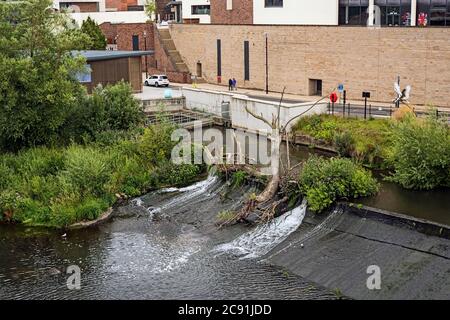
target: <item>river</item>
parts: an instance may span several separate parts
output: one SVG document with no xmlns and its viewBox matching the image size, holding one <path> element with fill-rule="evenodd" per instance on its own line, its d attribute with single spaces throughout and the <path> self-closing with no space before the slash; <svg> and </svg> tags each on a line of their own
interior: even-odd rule
<svg viewBox="0 0 450 320">
<path fill-rule="evenodd" d="M 112 220 L 94 228 L 67 232 L 14 226 L 0 226 L 0 299 L 331 299 L 336 298 L 333 292 L 260 260 L 261 256 L 269 249 L 282 241 L 300 224 L 304 210 L 301 206 L 294 212 L 285 215 L 261 229 L 250 229 L 242 225 L 219 229 L 215 225 L 217 212 L 235 208 L 254 190 L 250 187 L 242 187 L 227 194 L 225 199 L 225 184 L 211 176 L 205 180 L 185 189 L 170 189 L 151 193 L 115 209 Z M 81 270 L 81 290 L 68 290 L 66 268 L 71 265 L 78 265 Z M 244 250 L 254 247 L 260 248 L 249 252 Z"/>
<path fill-rule="evenodd" d="M 217 214 L 223 210 L 234 210 L 255 191 L 254 187 L 246 186 L 227 192 L 227 185 L 211 174 L 203 180 L 185 188 L 170 188 L 147 194 L 115 209 L 111 220 L 101 225 L 83 230 L 62 231 L 16 226 L 0 225 L 0 299 L 333 299 L 337 297 L 333 291 L 274 265 L 263 258 L 272 249 L 285 246 L 288 238 L 295 233 L 303 240 L 300 226 L 305 214 L 305 206 L 301 205 L 269 223 L 253 228 L 241 225 L 219 229 L 216 224 Z M 418 192 L 406 191 L 394 185 L 382 182 L 380 194 L 359 202 L 443 223 L 450 224 L 448 191 Z M 68 290 L 66 268 L 75 264 L 81 268 L 81 288 L 77 290 Z M 294 163 L 306 158 L 312 153 L 306 147 L 292 147 L 291 152 Z M 350 252 L 347 256 L 348 263 L 352 262 Z M 344 261 L 337 256 L 333 261 Z M 344 242 L 340 248 L 346 248 Z"/>
</svg>

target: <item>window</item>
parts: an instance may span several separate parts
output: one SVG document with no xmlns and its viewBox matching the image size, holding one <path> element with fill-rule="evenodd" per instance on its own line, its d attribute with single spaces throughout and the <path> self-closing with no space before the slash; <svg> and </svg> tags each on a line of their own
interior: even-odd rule
<svg viewBox="0 0 450 320">
<path fill-rule="evenodd" d="M 220 77 L 222 76 L 221 61 L 221 40 L 219 39 L 217 39 L 217 76 Z"/>
<path fill-rule="evenodd" d="M 92 81 L 91 76 L 92 70 L 90 64 L 86 64 L 85 67 L 86 68 L 82 71 L 77 73 L 75 77 L 81 83 L 89 83 Z"/>
<path fill-rule="evenodd" d="M 233 0 L 226 0 L 226 10 L 232 10 L 233 5 L 231 4 L 233 4 Z"/>
<path fill-rule="evenodd" d="M 322 80 L 320 79 L 309 79 L 309 95 L 316 96 L 322 96 Z"/>
<path fill-rule="evenodd" d="M 407 26 L 411 25 L 411 0 L 375 0 L 374 3 L 375 6 L 374 11 L 374 24 L 384 26 Z M 369 16 L 369 0 L 339 0 L 339 25 L 367 25 Z"/>
<path fill-rule="evenodd" d="M 191 7 L 191 11 L 192 15 L 209 15 L 210 13 L 210 5 L 194 5 Z"/>
<path fill-rule="evenodd" d="M 431 0 L 430 13 L 430 25 L 443 26 L 445 26 L 446 22 L 446 18 L 447 0 Z"/>
<path fill-rule="evenodd" d="M 417 0 L 417 26 L 427 26 L 429 25 L 434 26 L 450 26 L 450 0 Z"/>
<path fill-rule="evenodd" d="M 265 7 L 283 7 L 283 0 L 265 0 Z"/>
<path fill-rule="evenodd" d="M 249 58 L 249 41 L 244 41 L 244 80 L 250 80 L 250 75 Z"/>
<path fill-rule="evenodd" d="M 138 51 L 139 49 L 139 36 L 137 35 L 133 35 L 132 38 L 132 45 L 133 51 Z"/>
<path fill-rule="evenodd" d="M 347 24 L 348 25 L 367 25 L 368 13 L 368 8 L 369 0 L 339 0 L 339 24 L 343 25 Z"/>
</svg>

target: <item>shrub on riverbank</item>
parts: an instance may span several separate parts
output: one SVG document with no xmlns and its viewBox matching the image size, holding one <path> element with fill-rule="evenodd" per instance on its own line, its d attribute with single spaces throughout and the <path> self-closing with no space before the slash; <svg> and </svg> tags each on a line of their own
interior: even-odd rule
<svg viewBox="0 0 450 320">
<path fill-rule="evenodd" d="M 393 143 L 393 150 L 391 160 L 392 165 L 394 169 L 394 173 L 389 179 L 400 184 L 405 188 L 410 189 L 432 189 L 441 186 L 445 186 L 450 187 L 450 131 L 447 124 L 432 117 L 425 119 L 418 120 L 410 116 L 397 123 L 394 128 Z"/>
<path fill-rule="evenodd" d="M 72 145 L 66 148 L 57 148 L 37 147 L 22 151 L 17 154 L 5 154 L 0 157 L 0 219 L 32 225 L 40 225 L 60 227 L 69 225 L 78 221 L 95 219 L 103 212 L 117 201 L 117 195 L 132 197 L 142 194 L 151 189 L 169 185 L 183 185 L 195 180 L 205 167 L 190 164 L 176 165 L 169 162 L 170 153 L 156 162 L 148 161 L 149 154 L 142 152 L 142 145 L 148 146 L 158 141 L 151 133 L 161 131 L 150 127 L 143 135 L 131 140 L 123 140 L 109 146 L 93 145 L 88 146 Z"/>
<path fill-rule="evenodd" d="M 333 146 L 341 156 L 348 156 L 353 158 L 359 162 L 372 167 L 386 167 L 384 160 L 388 158 L 390 153 L 392 134 L 392 125 L 389 120 L 379 119 L 364 120 L 352 118 L 345 118 L 329 115 L 312 115 L 312 116 L 301 118 L 292 130 L 297 133 L 307 135 L 327 145 Z"/>
<path fill-rule="evenodd" d="M 341 199 L 350 199 L 373 195 L 378 191 L 378 184 L 375 178 L 373 178 L 370 172 L 357 165 L 349 159 L 341 158 L 335 158 L 327 159 L 314 156 L 308 159 L 304 164 L 299 177 L 299 191 L 307 198 L 309 208 L 313 211 L 320 212 L 327 208 L 334 202 Z"/>
</svg>

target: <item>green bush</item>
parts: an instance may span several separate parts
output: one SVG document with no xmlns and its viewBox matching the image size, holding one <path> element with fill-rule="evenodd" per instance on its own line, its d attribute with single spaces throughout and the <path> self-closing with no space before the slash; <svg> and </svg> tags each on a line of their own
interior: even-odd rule
<svg viewBox="0 0 450 320">
<path fill-rule="evenodd" d="M 160 124 L 156 125 L 152 125 L 146 128 L 140 142 L 140 152 L 145 160 L 152 164 L 156 164 L 170 160 L 172 150 L 177 143 L 171 140 L 172 131 L 176 128 L 168 122 L 163 120 Z"/>
<path fill-rule="evenodd" d="M 335 134 L 334 139 L 334 144 L 339 155 L 345 157 L 350 157 L 352 154 L 355 148 L 355 140 L 352 135 L 351 133 L 346 131 L 346 132 L 339 133 Z"/>
<path fill-rule="evenodd" d="M 351 157 L 358 162 L 368 166 L 386 168 L 389 164 L 387 160 L 391 151 L 393 130 L 392 129 L 392 121 L 383 119 L 373 119 L 367 120 L 352 118 L 345 118 L 329 115 L 314 115 L 301 118 L 294 127 L 295 132 L 306 135 L 316 139 L 325 144 L 332 145 L 341 156 Z"/>
<path fill-rule="evenodd" d="M 231 179 L 231 184 L 232 188 L 236 188 L 242 186 L 246 179 L 248 175 L 247 176 L 247 172 L 240 170 L 233 173 Z"/>
<path fill-rule="evenodd" d="M 106 155 L 99 150 L 88 147 L 84 148 L 76 146 L 72 146 L 66 150 L 65 169 L 61 173 L 82 195 L 92 194 L 97 195 L 102 195 L 104 192 L 104 187 L 111 173 L 111 169 L 108 164 L 108 155 Z"/>
<path fill-rule="evenodd" d="M 196 179 L 197 176 L 203 171 L 204 167 L 203 165 L 186 164 L 182 164 L 178 165 L 170 162 L 165 162 L 158 167 L 155 172 L 153 176 L 159 185 L 174 185 L 183 186 Z"/>
<path fill-rule="evenodd" d="M 378 183 L 372 176 L 370 172 L 366 170 L 354 163 L 350 159 L 340 158 L 326 159 L 314 156 L 308 159 L 305 163 L 300 174 L 299 179 L 300 192 L 305 195 L 308 202 L 309 208 L 313 211 L 319 212 L 330 206 L 334 202 L 341 199 L 348 199 L 372 195 L 378 191 Z"/>
<path fill-rule="evenodd" d="M 92 95 L 83 97 L 75 107 L 71 109 L 71 113 L 68 116 L 63 130 L 60 135 L 65 142 L 72 140 L 79 143 L 87 143 L 98 140 L 101 144 L 110 145 L 121 139 L 127 138 L 144 122 L 144 116 L 142 107 L 138 100 L 133 96 L 131 86 L 123 81 L 116 84 L 104 87 L 100 86 L 94 89 Z"/>
<path fill-rule="evenodd" d="M 441 186 L 450 186 L 450 132 L 447 124 L 431 117 L 425 120 L 416 119 L 410 116 L 395 125 L 391 162 L 394 169 L 394 174 L 388 179 L 401 184 L 404 188 L 413 189 L 432 189 Z"/>
</svg>

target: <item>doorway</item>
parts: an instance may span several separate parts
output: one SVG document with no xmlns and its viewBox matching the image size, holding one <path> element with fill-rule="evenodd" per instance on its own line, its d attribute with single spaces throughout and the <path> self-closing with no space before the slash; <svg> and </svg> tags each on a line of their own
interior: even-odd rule
<svg viewBox="0 0 450 320">
<path fill-rule="evenodd" d="M 132 38 L 132 45 L 133 51 L 138 51 L 139 49 L 139 36 L 137 35 L 133 35 Z"/>
<path fill-rule="evenodd" d="M 196 76 L 199 78 L 203 77 L 202 76 L 202 66 L 201 62 L 197 62 L 196 71 Z"/>
<path fill-rule="evenodd" d="M 309 95 L 314 96 L 322 96 L 322 80 L 320 79 L 309 79 Z"/>
</svg>

